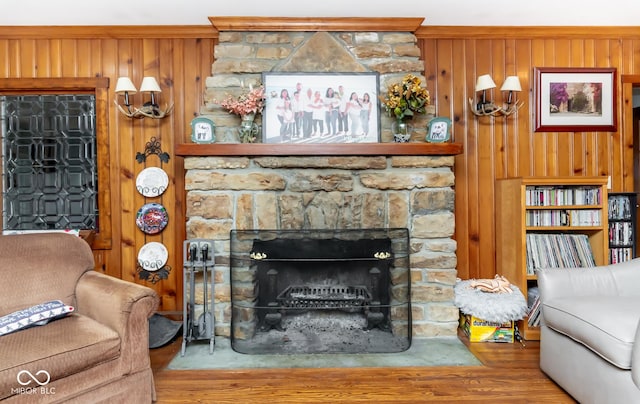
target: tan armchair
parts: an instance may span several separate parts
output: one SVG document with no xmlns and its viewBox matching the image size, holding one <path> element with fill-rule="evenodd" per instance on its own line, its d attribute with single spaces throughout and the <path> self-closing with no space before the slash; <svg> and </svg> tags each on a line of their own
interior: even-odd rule
<svg viewBox="0 0 640 404">
<path fill-rule="evenodd" d="M 74 312 L 60 319 L 0 336 L 0 402 L 54 402 L 90 403 L 110 402 L 145 403 L 156 399 L 148 348 L 148 320 L 158 306 L 158 296 L 152 289 L 95 272 L 93 254 L 87 242 L 67 233 L 0 236 L 0 316 L 53 300 L 60 300 L 75 308 Z"/>
</svg>

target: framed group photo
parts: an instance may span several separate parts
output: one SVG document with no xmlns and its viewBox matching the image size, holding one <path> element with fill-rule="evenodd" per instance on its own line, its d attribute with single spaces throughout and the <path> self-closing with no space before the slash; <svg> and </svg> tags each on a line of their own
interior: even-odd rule
<svg viewBox="0 0 640 404">
<path fill-rule="evenodd" d="M 378 72 L 356 73 L 298 73 L 266 72 L 261 75 L 265 91 L 265 106 L 263 112 L 262 130 L 264 143 L 363 143 L 380 142 L 380 112 L 378 100 L 379 76 Z"/>
<path fill-rule="evenodd" d="M 535 82 L 535 131 L 542 132 L 608 131 L 613 132 L 617 130 L 616 107 L 616 68 L 534 68 Z"/>
</svg>

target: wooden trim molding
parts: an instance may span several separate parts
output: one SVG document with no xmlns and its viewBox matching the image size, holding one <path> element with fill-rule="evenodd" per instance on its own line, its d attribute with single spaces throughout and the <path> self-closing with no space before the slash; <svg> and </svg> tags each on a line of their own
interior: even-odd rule
<svg viewBox="0 0 640 404">
<path fill-rule="evenodd" d="M 462 143 L 412 143 L 392 143 L 332 144 L 308 144 L 304 145 L 292 144 L 263 144 L 259 143 L 253 144 L 199 144 L 189 143 L 176 145 L 174 153 L 178 156 L 303 156 L 369 156 L 418 155 L 434 155 L 444 156 L 462 154 Z"/>
<path fill-rule="evenodd" d="M 315 17 L 311 18 L 283 17 L 246 17 L 236 16 L 234 17 L 208 17 L 212 24 L 217 31 L 335 31 L 360 31 L 367 32 L 372 31 L 385 32 L 415 32 L 425 19 L 421 17 L 380 18 L 359 17 Z"/>
<path fill-rule="evenodd" d="M 421 39 L 532 39 L 546 38 L 555 39 L 570 39 L 599 38 L 609 39 L 614 38 L 640 38 L 640 27 L 602 26 L 487 26 L 420 26 L 415 32 L 416 38 Z"/>
<path fill-rule="evenodd" d="M 90 77 L 88 78 L 0 78 L 0 93 L 5 93 L 9 92 L 13 93 L 17 91 L 24 92 L 34 91 L 40 93 L 43 91 L 89 91 L 93 92 L 96 88 L 101 88 L 105 89 L 109 87 L 109 79 L 105 77 Z M 33 82 L 37 79 L 37 84 Z"/>
<path fill-rule="evenodd" d="M 186 38 L 217 38 L 217 33 L 209 25 L 175 26 L 165 25 L 167 26 L 0 26 L 0 39 L 101 39 L 107 38 L 132 39 L 154 39 L 163 38 L 167 39 Z"/>
</svg>

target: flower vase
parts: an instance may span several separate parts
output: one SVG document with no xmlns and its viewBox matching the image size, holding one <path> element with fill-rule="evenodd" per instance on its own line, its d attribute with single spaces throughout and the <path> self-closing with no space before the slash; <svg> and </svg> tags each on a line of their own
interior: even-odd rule
<svg viewBox="0 0 640 404">
<path fill-rule="evenodd" d="M 247 114 L 241 116 L 241 123 L 239 129 L 238 128 L 240 141 L 242 143 L 253 143 L 257 141 L 259 132 L 259 126 L 254 122 L 255 118 L 255 114 Z"/>
<path fill-rule="evenodd" d="M 404 143 L 410 140 L 413 129 L 412 125 L 402 120 L 396 120 L 392 122 L 391 128 L 394 140 L 394 142 L 399 143 Z"/>
</svg>

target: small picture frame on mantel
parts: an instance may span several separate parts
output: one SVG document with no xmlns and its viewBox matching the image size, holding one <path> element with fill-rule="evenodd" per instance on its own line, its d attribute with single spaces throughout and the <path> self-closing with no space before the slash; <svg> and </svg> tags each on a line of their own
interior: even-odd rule
<svg viewBox="0 0 640 404">
<path fill-rule="evenodd" d="M 192 129 L 191 139 L 194 143 L 201 144 L 207 144 L 214 143 L 216 139 L 215 136 L 215 125 L 213 121 L 207 118 L 203 117 L 196 117 L 191 121 L 191 125 Z"/>
<path fill-rule="evenodd" d="M 446 117 L 436 117 L 429 121 L 427 128 L 426 142 L 431 143 L 440 143 L 449 142 L 451 137 L 451 125 L 452 123 L 450 119 Z"/>
</svg>

